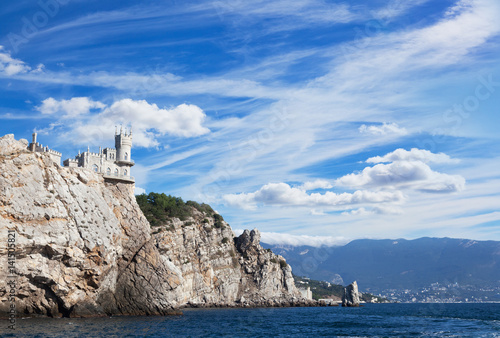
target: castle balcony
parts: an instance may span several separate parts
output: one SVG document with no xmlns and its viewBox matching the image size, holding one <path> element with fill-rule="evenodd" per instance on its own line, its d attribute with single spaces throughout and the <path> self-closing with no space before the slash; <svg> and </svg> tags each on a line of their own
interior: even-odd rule
<svg viewBox="0 0 500 338">
<path fill-rule="evenodd" d="M 131 176 L 120 175 L 110 174 L 103 174 L 104 179 L 116 181 L 121 181 L 131 183 L 135 183 L 135 178 Z"/>
<path fill-rule="evenodd" d="M 131 166 L 135 165 L 135 162 L 132 160 L 116 160 L 118 161 L 114 162 L 120 165 L 124 165 Z"/>
</svg>

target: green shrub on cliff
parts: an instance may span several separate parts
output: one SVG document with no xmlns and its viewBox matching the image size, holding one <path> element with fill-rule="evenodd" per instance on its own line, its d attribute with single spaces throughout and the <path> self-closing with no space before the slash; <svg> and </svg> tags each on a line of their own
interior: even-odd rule
<svg viewBox="0 0 500 338">
<path fill-rule="evenodd" d="M 160 194 L 152 192 L 147 195 L 145 194 L 137 195 L 136 199 L 139 206 L 148 220 L 151 226 L 157 226 L 166 223 L 171 218 L 175 217 L 184 220 L 190 216 L 190 207 L 181 199 L 183 198 L 176 197 L 162 193 Z"/>
<path fill-rule="evenodd" d="M 172 218 L 178 218 L 183 221 L 192 215 L 192 208 L 194 208 L 210 217 L 210 216 L 214 218 L 214 225 L 217 229 L 223 227 L 223 218 L 218 214 L 207 204 L 202 203 L 200 204 L 194 201 L 190 201 L 184 202 L 181 197 L 176 197 L 162 193 L 156 193 L 152 192 L 147 195 L 146 194 L 136 195 L 137 202 L 151 226 L 159 226 L 165 224 Z M 209 223 L 207 219 L 205 223 Z"/>
<path fill-rule="evenodd" d="M 224 226 L 222 222 L 223 221 L 223 217 L 220 215 L 215 213 L 214 212 L 213 217 L 215 221 L 214 224 L 215 228 L 223 228 Z"/>
<path fill-rule="evenodd" d="M 192 201 L 187 201 L 186 204 L 195 208 L 199 211 L 208 215 L 211 215 L 215 213 L 213 209 L 212 209 L 210 205 L 203 203 L 199 204 L 198 202 Z"/>
</svg>

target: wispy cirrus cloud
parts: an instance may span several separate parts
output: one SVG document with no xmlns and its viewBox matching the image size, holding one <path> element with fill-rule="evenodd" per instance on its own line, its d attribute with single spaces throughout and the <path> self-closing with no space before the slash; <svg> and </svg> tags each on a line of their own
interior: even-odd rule
<svg viewBox="0 0 500 338">
<path fill-rule="evenodd" d="M 385 135 L 389 134 L 406 135 L 408 134 L 408 131 L 404 128 L 398 126 L 398 124 L 394 123 L 385 123 L 385 122 L 381 125 L 366 125 L 364 124 L 359 127 L 359 132 L 374 135 Z"/>
<path fill-rule="evenodd" d="M 275 19 L 273 20 L 288 18 L 293 19 L 295 23 L 293 29 L 297 29 L 301 27 L 305 24 L 311 24 L 316 25 L 324 23 L 345 23 L 362 17 L 352 9 L 347 4 L 329 3 L 323 1 L 313 0 L 299 0 L 292 3 L 282 0 L 270 2 L 260 0 L 251 2 L 245 1 L 231 1 L 223 0 L 209 3 L 216 10 L 219 15 L 227 16 L 228 15 L 237 15 L 250 20 L 255 21 L 259 19 Z M 292 30 L 292 25 L 287 28 Z"/>
<path fill-rule="evenodd" d="M 393 205 L 388 205 L 384 206 L 374 206 L 369 208 L 361 207 L 363 208 L 354 209 L 347 211 L 342 212 L 342 215 L 347 216 L 359 216 L 382 215 L 399 215 L 404 213 L 402 207 Z"/>
</svg>

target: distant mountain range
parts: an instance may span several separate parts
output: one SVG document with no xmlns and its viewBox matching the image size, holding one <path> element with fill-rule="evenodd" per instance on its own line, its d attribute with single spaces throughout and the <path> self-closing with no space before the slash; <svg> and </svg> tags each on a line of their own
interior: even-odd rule
<svg viewBox="0 0 500 338">
<path fill-rule="evenodd" d="M 500 241 L 479 241 L 445 238 L 421 238 L 414 240 L 406 240 L 402 239 L 394 240 L 355 240 L 343 246 L 318 248 L 307 246 L 293 247 L 289 246 L 261 244 L 266 248 L 271 248 L 274 252 L 283 256 L 292 267 L 293 274 L 345 285 L 356 280 L 363 291 L 380 292 L 392 289 L 406 289 L 415 290 L 427 287 L 434 283 L 448 285 L 457 283 L 463 287 L 469 285 L 474 288 L 500 288 Z"/>
</svg>

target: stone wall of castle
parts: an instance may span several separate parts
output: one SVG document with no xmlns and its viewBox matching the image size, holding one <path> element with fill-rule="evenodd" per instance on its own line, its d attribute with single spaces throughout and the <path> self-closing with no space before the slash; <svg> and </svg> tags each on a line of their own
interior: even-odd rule
<svg viewBox="0 0 500 338">
<path fill-rule="evenodd" d="M 81 167 L 89 169 L 97 173 L 103 174 L 105 178 L 112 179 L 116 179 L 125 181 L 134 182 L 134 178 L 131 175 L 131 167 L 135 164 L 131 159 L 132 135 L 131 131 L 128 133 L 121 130 L 119 134 L 115 132 L 115 143 L 116 149 L 110 148 L 100 149 L 98 153 L 90 152 L 90 149 L 83 153 L 79 153 L 74 159 L 68 159 L 64 161 L 64 166 L 69 167 Z"/>
</svg>

